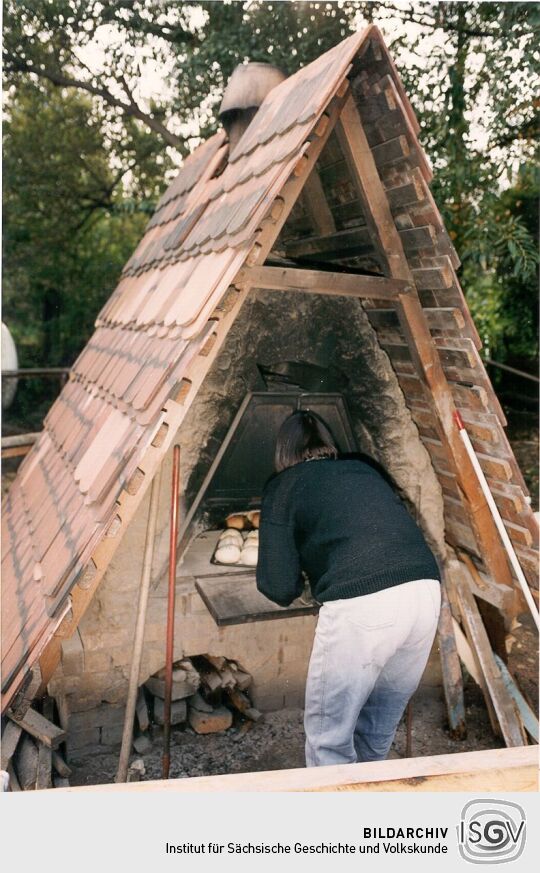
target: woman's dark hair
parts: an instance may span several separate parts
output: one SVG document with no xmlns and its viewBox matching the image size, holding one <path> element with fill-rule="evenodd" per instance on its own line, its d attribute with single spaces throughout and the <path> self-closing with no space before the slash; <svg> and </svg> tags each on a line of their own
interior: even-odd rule
<svg viewBox="0 0 540 873">
<path fill-rule="evenodd" d="M 277 438 L 275 452 L 275 470 L 279 472 L 298 463 L 308 459 L 337 458 L 338 450 L 330 430 L 321 417 L 315 413 L 303 410 L 294 412 L 285 420 L 280 429 Z"/>
</svg>

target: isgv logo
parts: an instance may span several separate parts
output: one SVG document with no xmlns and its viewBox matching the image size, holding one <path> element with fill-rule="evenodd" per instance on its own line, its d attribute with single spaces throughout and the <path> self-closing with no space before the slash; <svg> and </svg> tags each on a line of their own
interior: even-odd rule
<svg viewBox="0 0 540 873">
<path fill-rule="evenodd" d="M 493 864 L 509 862 L 518 859 L 525 848 L 526 834 L 526 814 L 521 806 L 510 801 L 491 799 L 469 801 L 463 808 L 458 829 L 458 839 L 460 855 L 468 862 L 480 864 Z"/>
</svg>

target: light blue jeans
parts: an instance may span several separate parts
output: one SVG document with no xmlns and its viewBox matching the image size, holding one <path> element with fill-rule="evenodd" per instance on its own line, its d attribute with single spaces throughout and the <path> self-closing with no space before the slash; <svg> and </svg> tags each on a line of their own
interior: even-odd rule
<svg viewBox="0 0 540 873">
<path fill-rule="evenodd" d="M 321 606 L 308 672 L 304 721 L 306 737 L 306 766 L 317 766 L 379 760 L 385 759 L 390 749 L 397 727 L 409 700 L 419 683 L 427 662 L 437 627 L 440 609 L 440 583 L 432 578 L 407 582 L 369 595 L 327 602 Z"/>
</svg>

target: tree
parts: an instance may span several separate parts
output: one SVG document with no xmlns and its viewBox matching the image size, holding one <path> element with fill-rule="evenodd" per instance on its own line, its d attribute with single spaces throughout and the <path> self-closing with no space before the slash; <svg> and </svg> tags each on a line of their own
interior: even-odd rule
<svg viewBox="0 0 540 873">
<path fill-rule="evenodd" d="M 118 274 L 142 234 L 148 211 L 128 209 L 134 198 L 140 206 L 155 200 L 164 184 L 163 174 L 170 163 L 163 158 L 161 142 L 137 129 L 121 131 L 116 137 L 106 119 L 89 98 L 72 91 L 66 94 L 49 85 L 25 83 L 8 100 L 4 136 L 4 313 L 21 348 L 24 365 L 70 364 L 89 334 L 97 311 L 113 290 Z"/>
<path fill-rule="evenodd" d="M 138 147 L 129 149 L 128 143 L 151 142 L 156 156 L 159 142 L 175 160 L 217 128 L 216 116 L 224 85 L 237 62 L 271 59 L 290 74 L 369 20 L 375 20 L 385 32 L 421 123 L 421 138 L 435 167 L 434 192 L 463 263 L 461 278 L 488 351 L 512 355 L 512 336 L 531 336 L 519 326 L 521 317 L 531 324 L 530 292 L 515 292 L 529 283 L 537 261 L 531 225 L 517 207 L 506 204 L 503 191 L 515 183 L 518 166 L 530 165 L 535 159 L 538 105 L 535 93 L 538 70 L 539 14 L 537 4 L 474 2 L 419 3 L 387 2 L 178 2 L 174 0 L 7 0 L 5 7 L 5 72 L 9 88 L 18 90 L 28 82 L 65 102 L 67 120 L 72 95 L 85 95 L 89 112 L 101 118 L 102 144 L 116 172 L 128 179 Z M 145 76 L 153 64 L 166 74 L 164 92 L 160 97 L 145 95 Z M 510 292 L 509 275 L 513 293 L 524 305 L 511 311 L 501 302 Z M 135 208 L 146 195 L 139 190 L 132 201 Z M 509 318 L 518 320 L 512 329 L 504 320 Z M 536 355 L 536 344 L 529 344 L 530 356 Z"/>
</svg>

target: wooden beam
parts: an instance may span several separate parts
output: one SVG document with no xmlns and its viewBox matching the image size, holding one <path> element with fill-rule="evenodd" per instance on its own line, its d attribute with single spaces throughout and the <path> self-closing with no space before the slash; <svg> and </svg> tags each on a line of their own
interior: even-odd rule
<svg viewBox="0 0 540 873">
<path fill-rule="evenodd" d="M 254 288 L 282 291 L 300 291 L 337 296 L 347 296 L 376 299 L 397 300 L 399 296 L 407 293 L 413 287 L 407 281 L 346 273 L 280 267 L 263 266 L 259 267 L 247 268 L 241 272 Z"/>
<path fill-rule="evenodd" d="M 450 733 L 453 738 L 462 739 L 466 737 L 467 733 L 464 698 L 463 681 L 456 641 L 453 628 L 451 610 L 444 581 L 441 585 L 441 610 L 438 628 L 438 639 L 444 692 L 447 710 Z"/>
<path fill-rule="evenodd" d="M 332 791 L 458 791 L 493 792 L 538 791 L 537 747 L 527 746 L 514 749 L 500 749 L 354 764 L 186 778 L 93 786 L 72 787 L 58 790 L 81 793 L 92 791 L 115 792 L 119 791 L 144 792 L 161 791 L 195 793 L 213 791 L 249 792 L 256 791 L 274 792 L 279 791 L 309 792 Z"/>
<path fill-rule="evenodd" d="M 495 579 L 510 586 L 514 584 L 508 560 L 481 488 L 454 421 L 455 407 L 450 386 L 446 378 L 439 355 L 432 338 L 417 293 L 401 295 L 397 307 L 400 323 L 418 373 L 427 387 L 431 405 L 441 427 L 447 455 L 467 501 L 470 524 L 481 547 L 482 559 Z M 337 136 L 359 193 L 366 222 L 389 276 L 414 284 L 414 279 L 397 229 L 390 208 L 353 96 L 350 95 L 342 111 L 336 130 Z"/>
<path fill-rule="evenodd" d="M 518 716 L 514 702 L 504 682 L 495 658 L 475 600 L 466 582 L 462 579 L 455 580 L 459 605 L 465 630 L 477 668 L 488 709 L 494 712 L 507 747 L 525 746 L 526 740 L 521 722 Z"/>
<path fill-rule="evenodd" d="M 327 201 L 319 175 L 316 166 L 309 175 L 305 183 L 303 191 L 303 196 L 307 213 L 316 233 L 321 236 L 335 233 L 336 228 L 333 216 Z"/>
<path fill-rule="evenodd" d="M 66 739 L 66 733 L 61 729 L 45 718 L 34 709 L 29 708 L 24 716 L 19 719 L 9 712 L 8 713 L 9 718 L 41 743 L 53 749 L 57 749 L 60 744 Z"/>
<path fill-rule="evenodd" d="M 518 710 L 520 718 L 525 729 L 534 743 L 538 744 L 540 739 L 539 732 L 539 722 L 537 714 L 531 708 L 521 692 L 503 660 L 495 653 L 495 660 L 500 670 L 505 685 Z"/>
<path fill-rule="evenodd" d="M 340 259 L 373 252 L 372 240 L 368 229 L 364 226 L 357 226 L 324 235 L 309 237 L 286 241 L 284 245 L 286 256 L 290 258 L 309 258 L 313 260 L 325 260 Z"/>
</svg>

